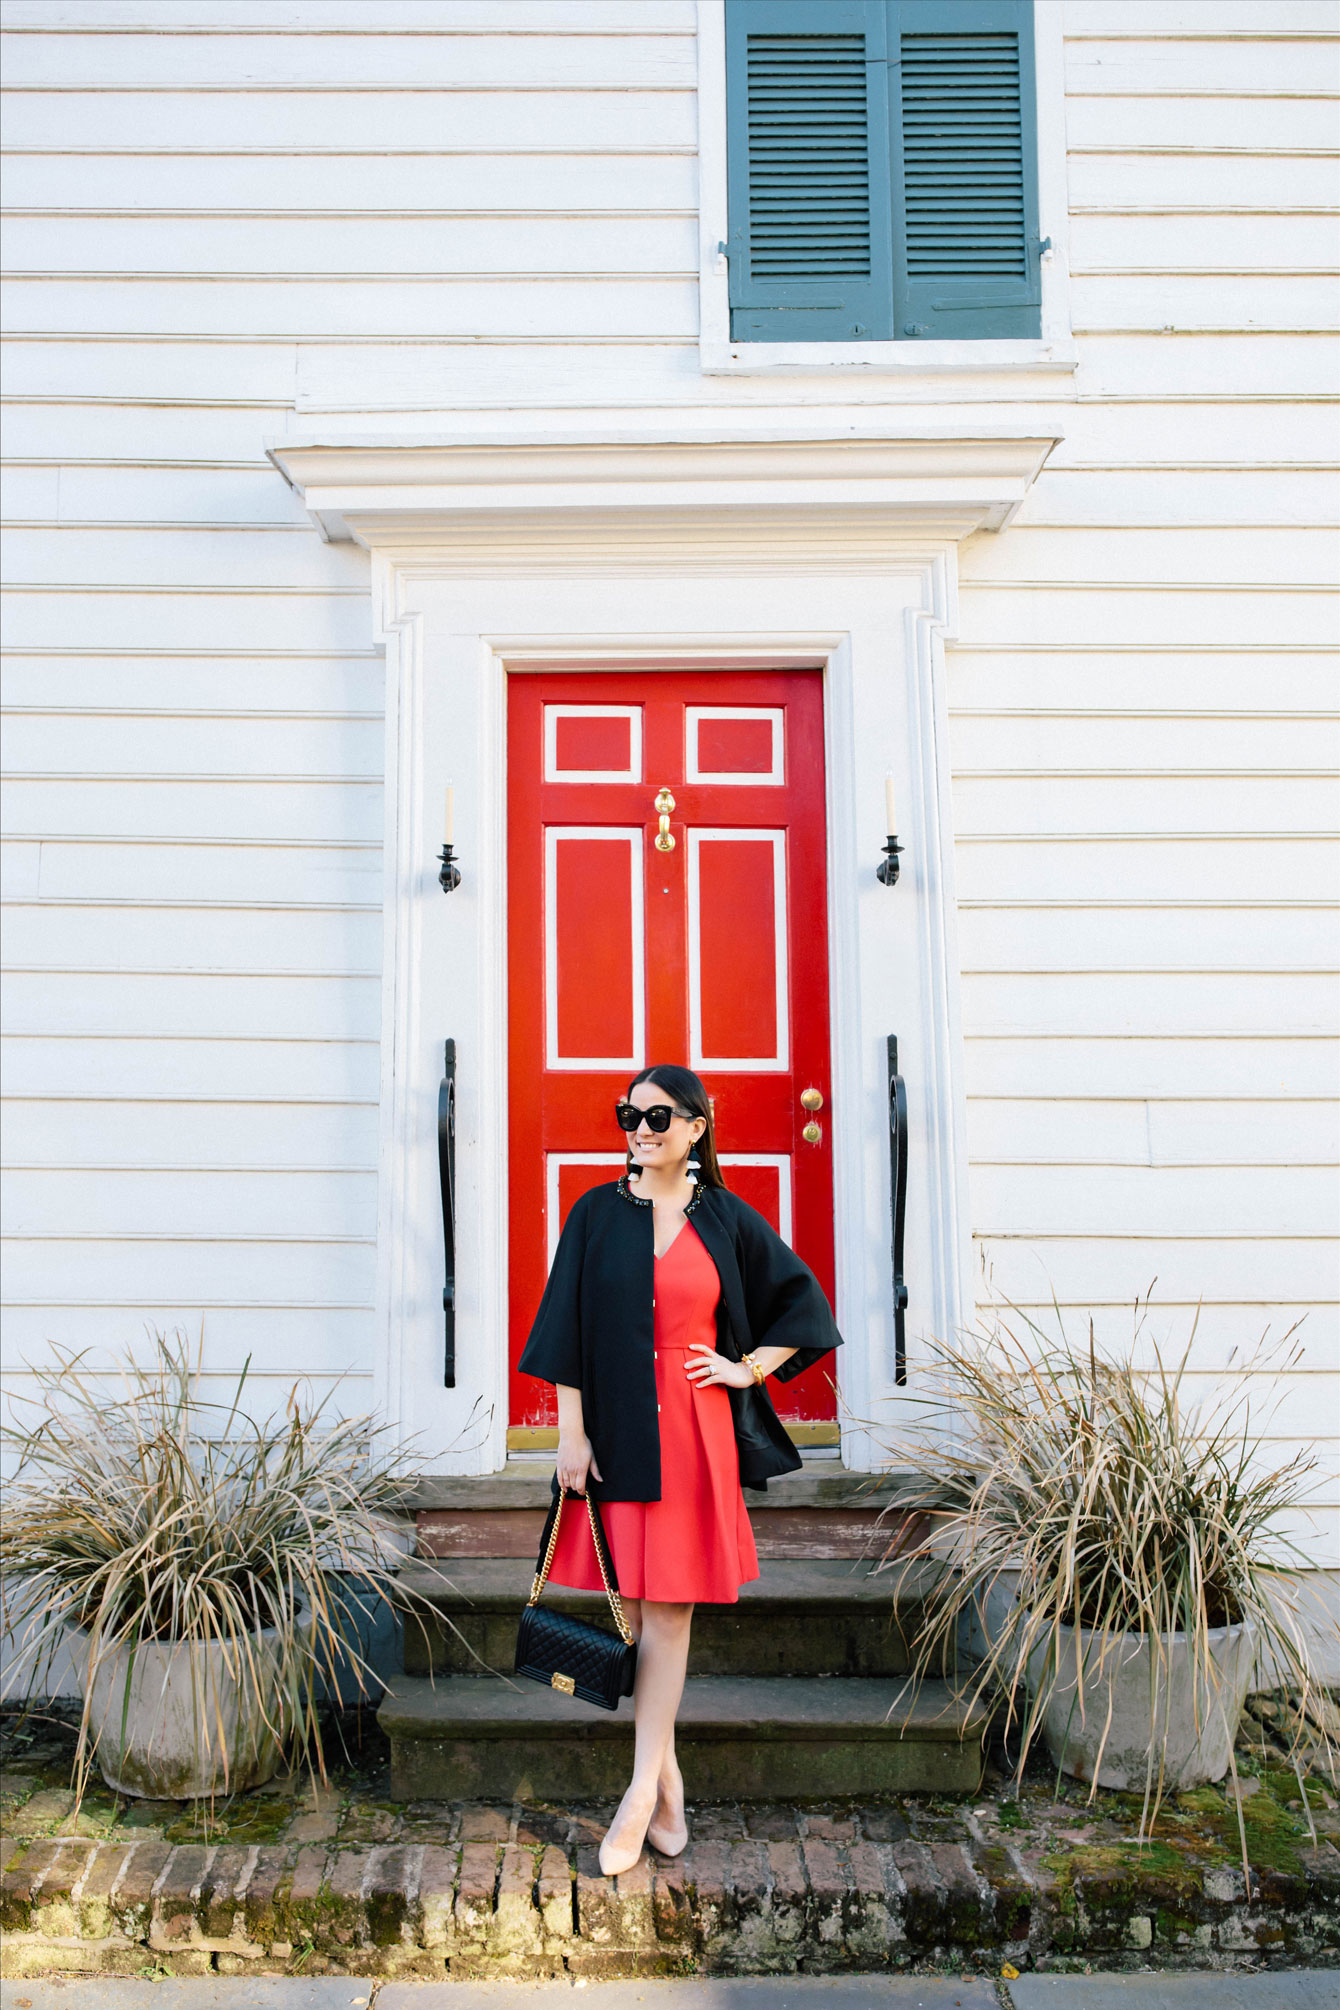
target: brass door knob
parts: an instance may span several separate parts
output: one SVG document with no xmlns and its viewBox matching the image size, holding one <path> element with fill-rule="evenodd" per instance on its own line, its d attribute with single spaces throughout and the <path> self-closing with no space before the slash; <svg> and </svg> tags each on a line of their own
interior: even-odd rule
<svg viewBox="0 0 1340 2010">
<path fill-rule="evenodd" d="M 801 1134 L 804 1141 L 811 1144 L 816 1144 L 822 1140 L 822 1127 L 816 1122 L 812 1120 L 804 1126 Z"/>
<path fill-rule="evenodd" d="M 803 1107 L 808 1111 L 817 1111 L 823 1107 L 824 1099 L 822 1092 L 816 1088 L 810 1087 L 802 1092 L 800 1099 Z"/>
</svg>

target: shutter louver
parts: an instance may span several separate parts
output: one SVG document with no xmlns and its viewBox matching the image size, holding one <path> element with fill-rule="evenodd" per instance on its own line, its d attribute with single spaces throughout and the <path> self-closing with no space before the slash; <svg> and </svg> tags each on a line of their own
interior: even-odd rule
<svg viewBox="0 0 1340 2010">
<path fill-rule="evenodd" d="M 730 184 L 730 287 L 734 340 L 887 340 L 892 336 L 891 231 L 883 0 L 733 0 L 728 12 L 728 149 Z"/>
<path fill-rule="evenodd" d="M 859 36 L 748 36 L 747 43 L 749 253 L 751 273 L 758 278 L 826 281 L 836 276 L 870 277 L 870 175 L 864 38 Z"/>
<path fill-rule="evenodd" d="M 950 9 L 939 0 L 890 0 L 896 209 L 900 241 L 895 280 L 897 335 L 904 338 L 1036 336 L 1040 331 L 1031 0 L 960 0 Z"/>
</svg>

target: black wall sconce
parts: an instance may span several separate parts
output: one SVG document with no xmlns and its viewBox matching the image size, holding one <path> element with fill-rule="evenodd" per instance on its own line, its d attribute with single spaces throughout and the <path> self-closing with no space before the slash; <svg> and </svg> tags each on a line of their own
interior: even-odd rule
<svg viewBox="0 0 1340 2010">
<path fill-rule="evenodd" d="M 899 855 L 903 849 L 896 839 L 896 815 L 893 778 L 886 776 L 885 787 L 886 811 L 886 840 L 883 858 L 877 868 L 877 877 L 882 884 L 893 887 L 899 880 Z"/>
<path fill-rule="evenodd" d="M 440 855 L 439 883 L 444 893 L 451 893 L 461 884 L 461 873 L 456 862 L 453 848 L 454 828 L 454 787 L 448 783 L 445 793 L 444 816 L 444 841 Z"/>
</svg>

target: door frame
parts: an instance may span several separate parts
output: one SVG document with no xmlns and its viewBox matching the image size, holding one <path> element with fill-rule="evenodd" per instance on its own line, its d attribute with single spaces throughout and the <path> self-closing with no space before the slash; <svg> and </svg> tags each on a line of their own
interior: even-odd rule
<svg viewBox="0 0 1340 2010">
<path fill-rule="evenodd" d="M 645 565 L 549 577 L 462 569 L 462 554 L 424 549 L 374 555 L 376 595 L 387 655 L 386 900 L 375 1378 L 378 1406 L 402 1438 L 417 1445 L 424 1473 L 497 1471 L 505 1459 L 507 1263 L 505 690 L 508 675 L 562 668 L 806 667 L 824 671 L 837 1310 L 847 1343 L 837 1357 L 844 1464 L 861 1471 L 881 1462 L 862 1420 L 878 1416 L 905 1430 L 917 1421 L 915 1370 L 924 1334 L 959 1330 L 972 1303 L 943 648 L 954 615 L 955 545 L 909 543 L 797 572 L 795 553 L 744 573 L 647 575 Z M 912 1176 L 908 1215 L 910 1388 L 894 1391 L 884 1036 L 897 1031 L 909 1096 Z M 457 1389 L 441 1388 L 441 1229 L 434 1139 L 443 1038 L 457 1039 Z M 442 789 L 453 780 L 462 888 L 445 898 L 435 883 Z M 895 775 L 905 849 L 899 886 L 879 885 L 885 773 Z"/>
</svg>

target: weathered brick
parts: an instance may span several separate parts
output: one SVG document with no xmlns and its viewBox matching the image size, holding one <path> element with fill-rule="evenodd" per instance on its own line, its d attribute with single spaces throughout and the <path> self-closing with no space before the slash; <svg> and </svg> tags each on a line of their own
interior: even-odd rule
<svg viewBox="0 0 1340 2010">
<path fill-rule="evenodd" d="M 455 1914 L 456 1934 L 462 1937 L 482 1940 L 489 1928 L 493 1913 L 494 1891 L 497 1878 L 498 1850 L 492 1842 L 466 1841 L 462 1851 Z"/>
<path fill-rule="evenodd" d="M 189 1845 L 174 1849 L 154 1890 L 152 1920 L 152 1939 L 155 1946 L 190 1940 L 195 1917 L 196 1895 L 207 1870 L 211 1852 L 203 1846 Z"/>
<path fill-rule="evenodd" d="M 726 1845 L 718 1841 L 700 1839 L 696 1833 L 683 1855 L 689 1889 L 693 1892 L 699 1937 L 705 1949 L 722 1937 L 728 1926 L 727 1899 L 729 1884 L 729 1853 Z"/>
<path fill-rule="evenodd" d="M 748 1836 L 764 1841 L 795 1842 L 798 1834 L 795 1815 L 791 1808 L 770 1804 L 747 1806 L 744 1811 Z"/>
<path fill-rule="evenodd" d="M 1027 1940 L 1033 1924 L 1033 1888 L 1019 1860 L 1008 1846 L 1002 1843 L 975 1843 L 971 1851 L 971 1859 L 979 1877 L 984 1878 L 990 1897 L 992 1935 L 997 1941 Z"/>
<path fill-rule="evenodd" d="M 871 1842 L 857 1841 L 847 1846 L 847 1866 L 850 1888 L 847 1906 L 847 1944 L 852 1953 L 878 1961 L 882 1958 L 890 1941 L 902 1936 L 896 1908 L 891 1908 L 886 1883 L 886 1863 L 880 1849 Z"/>
<path fill-rule="evenodd" d="M 29 1927 L 34 1894 L 59 1853 L 60 1844 L 48 1842 L 33 1842 L 6 1870 L 0 1883 L 0 1922 L 8 1932 L 26 1931 Z"/>
<path fill-rule="evenodd" d="M 617 1929 L 617 1915 L 612 1888 L 608 1880 L 600 1875 L 592 1875 L 579 1869 L 574 1879 L 574 1905 L 577 1923 L 577 1934 L 581 1941 L 595 1947 L 611 1945 L 615 1941 Z"/>
<path fill-rule="evenodd" d="M 94 1845 L 82 1842 L 67 1842 L 58 1852 L 43 1878 L 32 1907 L 31 1917 L 33 1929 L 53 1938 L 71 1938 L 78 1930 L 71 1894 L 87 1869 Z"/>
<path fill-rule="evenodd" d="M 454 1902 L 456 1878 L 461 1853 L 459 1847 L 428 1845 L 423 1850 L 419 1873 L 419 1894 L 420 1936 L 423 1947 L 434 1950 L 449 1947 L 454 1937 Z"/>
<path fill-rule="evenodd" d="M 768 1841 L 767 1851 L 771 1881 L 771 1903 L 775 1935 L 780 1942 L 794 1944 L 803 1939 L 806 1931 L 809 1889 L 799 1843 L 792 1840 Z"/>
<path fill-rule="evenodd" d="M 498 1878 L 494 1915 L 489 1937 L 490 1951 L 502 1957 L 538 1954 L 541 1937 L 541 1920 L 533 1895 L 535 1866 L 533 1849 L 513 1844 L 504 1847 Z"/>
<path fill-rule="evenodd" d="M 391 1946 L 401 1942 L 409 1918 L 411 1871 L 417 1868 L 417 1854 L 402 1845 L 373 1849 L 364 1887 L 364 1897 L 370 1942 L 377 1946 Z"/>
<path fill-rule="evenodd" d="M 916 1947 L 927 1948 L 937 1946 L 943 1938 L 946 1913 L 946 1894 L 926 1846 L 909 1837 L 893 1845 L 893 1859 L 904 1883 L 903 1916 L 907 1937 Z"/>
<path fill-rule="evenodd" d="M 855 1816 L 848 1814 L 836 1814 L 830 1811 L 814 1811 L 807 1814 L 804 1822 L 805 1836 L 817 1841 L 844 1842 L 855 1839 L 858 1832 Z"/>
<path fill-rule="evenodd" d="M 571 1872 L 565 1849 L 551 1843 L 544 1848 L 537 1880 L 539 1908 L 545 1935 L 559 1939 L 571 1938 L 573 1931 L 573 1909 Z"/>
<path fill-rule="evenodd" d="M 982 1889 L 961 1845 L 933 1844 L 928 1845 L 932 1862 L 945 1890 L 948 1912 L 947 1937 L 956 1945 L 977 1946 L 990 1937 Z"/>
<path fill-rule="evenodd" d="M 682 1854 L 674 1859 L 659 1859 L 655 1862 L 652 1898 L 653 1914 L 658 1940 L 686 1947 L 695 1943 L 696 1935 L 692 1895 L 688 1886 L 685 1860 Z"/>
<path fill-rule="evenodd" d="M 126 1862 L 130 1846 L 122 1841 L 100 1845 L 93 1851 L 75 1899 L 77 1929 L 81 1936 L 91 1939 L 106 1938 L 114 1928 L 109 1900 Z"/>
<path fill-rule="evenodd" d="M 362 1850 L 339 1850 L 328 1861 L 325 1881 L 320 1895 L 322 1910 L 318 1944 L 336 1955 L 367 1943 L 367 1921 L 362 1894 L 364 1881 L 368 1867 L 368 1853 Z"/>
<path fill-rule="evenodd" d="M 655 1862 L 645 1850 L 629 1871 L 620 1873 L 614 1882 L 620 1944 L 631 1949 L 655 1941 L 654 1898 Z"/>
<path fill-rule="evenodd" d="M 566 1854 L 572 1823 L 568 1813 L 545 1809 L 524 1808 L 520 1812 L 517 1820 L 516 1839 L 519 1844 L 557 1847 Z"/>
<path fill-rule="evenodd" d="M 509 1819 L 507 1811 L 496 1806 L 484 1804 L 470 1804 L 461 1809 L 460 1837 L 465 1842 L 507 1842 L 509 1833 Z"/>
<path fill-rule="evenodd" d="M 908 1821 L 896 1808 L 882 1807 L 861 1810 L 860 1823 L 864 1836 L 870 1841 L 892 1843 L 905 1839 L 910 1833 Z"/>
<path fill-rule="evenodd" d="M 202 1881 L 196 1913 L 202 1932 L 207 1939 L 227 1939 L 232 1937 L 238 1908 L 237 1887 L 248 1869 L 253 1852 L 251 1848 L 241 1845 L 228 1845 L 217 1849 Z"/>
<path fill-rule="evenodd" d="M 285 1937 L 294 1944 L 314 1938 L 322 1919 L 323 1905 L 322 1894 L 327 1862 L 327 1851 L 318 1847 L 306 1847 L 299 1850 L 288 1891 L 280 1912 Z"/>
<path fill-rule="evenodd" d="M 289 1884 L 292 1852 L 276 1847 L 260 1851 L 247 1883 L 241 1907 L 246 1936 L 261 1945 L 268 1945 L 285 1937 L 283 1901 Z"/>
<path fill-rule="evenodd" d="M 62 1788 L 47 1788 L 36 1793 L 12 1815 L 9 1825 L 11 1833 L 36 1837 L 47 1834 L 55 1825 L 63 1821 L 73 1808 L 75 1797 L 72 1791 Z"/>
<path fill-rule="evenodd" d="M 1328 1841 L 1323 1840 L 1318 1846 L 1300 1849 L 1299 1856 L 1307 1878 L 1310 1895 L 1314 1902 L 1321 1898 L 1333 1906 L 1340 1894 L 1340 1852 Z"/>
<path fill-rule="evenodd" d="M 813 1928 L 821 1942 L 840 1945 L 844 1936 L 844 1917 L 848 1888 L 847 1879 L 836 1848 L 831 1844 L 818 1839 L 807 1838 L 801 1847 L 811 1891 L 810 1915 Z"/>
<path fill-rule="evenodd" d="M 735 1966 L 749 1967 L 772 1952 L 775 1944 L 770 1897 L 771 1879 L 767 1844 L 759 1840 L 743 1840 L 730 1843 L 728 1869 L 731 1916 L 736 1944 Z"/>
<path fill-rule="evenodd" d="M 120 1929 L 132 1938 L 138 1937 L 149 1920 L 154 1887 L 173 1853 L 171 1846 L 158 1840 L 136 1844 L 130 1852 L 121 1876 L 114 1887 L 111 1897 L 111 1909 Z"/>
<path fill-rule="evenodd" d="M 729 1803 L 703 1806 L 695 1811 L 692 1822 L 693 1837 L 701 1842 L 728 1841 L 743 1838 L 747 1833 L 745 1817 L 741 1807 Z"/>
</svg>

